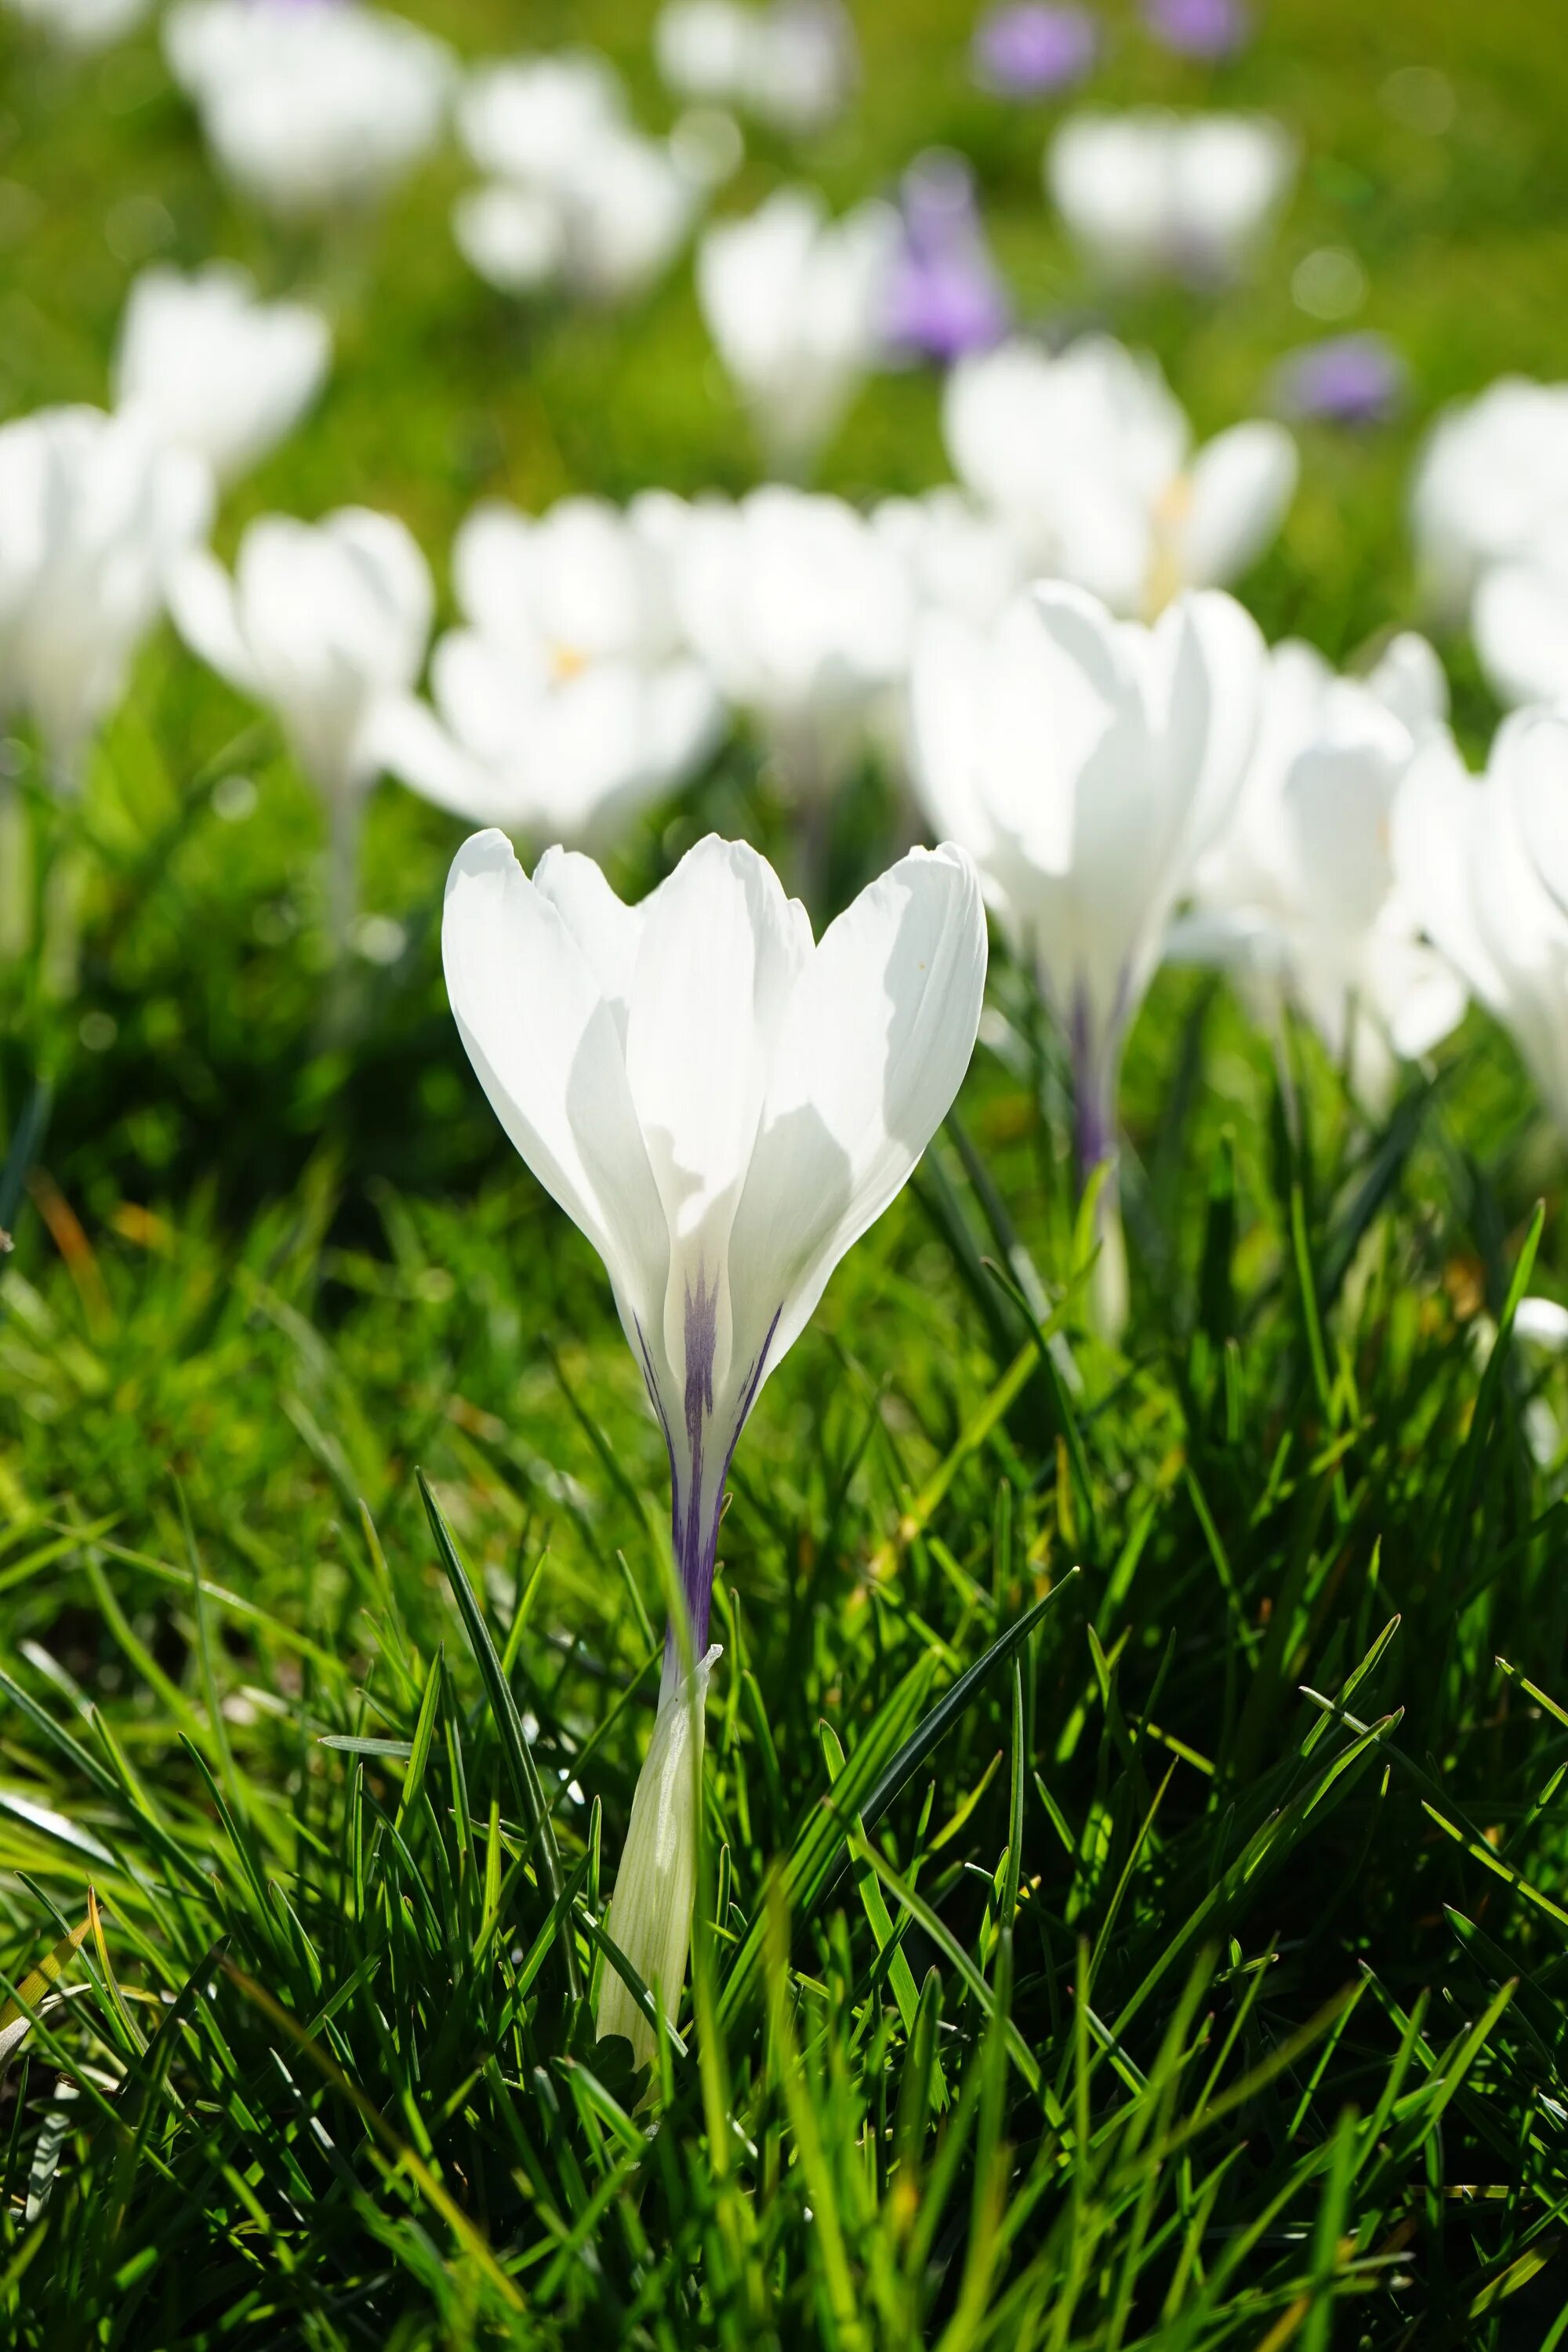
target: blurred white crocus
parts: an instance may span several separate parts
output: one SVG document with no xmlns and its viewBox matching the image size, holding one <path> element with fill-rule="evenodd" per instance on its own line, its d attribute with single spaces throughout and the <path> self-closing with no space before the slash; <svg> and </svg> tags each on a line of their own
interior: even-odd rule
<svg viewBox="0 0 1568 2352">
<path fill-rule="evenodd" d="M 897 215 L 884 204 L 870 201 L 835 221 L 814 189 L 793 187 L 778 191 L 749 217 L 715 223 L 700 241 L 697 286 L 704 316 L 723 364 L 748 412 L 768 465 L 791 478 L 805 472 L 843 420 L 865 376 L 880 356 L 887 296 L 900 240 Z"/>
<path fill-rule="evenodd" d="M 536 519 L 498 503 L 476 510 L 453 545 L 453 579 L 465 625 L 439 640 L 431 661 L 433 709 L 409 697 L 383 712 L 376 739 L 386 765 L 413 787 L 455 813 L 548 840 L 593 841 L 646 801 L 685 782 L 711 750 L 721 728 L 721 708 L 708 672 L 683 646 L 677 628 L 667 543 L 682 520 L 678 500 L 650 492 L 623 512 L 598 499 L 571 498 Z"/>
<path fill-rule="evenodd" d="M 384 761 L 377 731 L 388 703 L 407 694 L 423 664 L 433 613 L 433 588 L 425 559 L 404 524 L 393 517 L 362 509 L 343 509 L 313 524 L 270 514 L 247 526 L 232 577 L 208 551 L 190 554 L 171 573 L 170 602 L 174 622 L 193 649 L 237 690 L 274 712 L 294 757 L 323 798 L 329 815 L 328 916 L 333 942 L 342 945 L 353 910 L 358 831 L 364 798 Z"/>
<path fill-rule="evenodd" d="M 1447 409 L 1433 427 L 1417 463 L 1411 498 L 1411 520 L 1424 592 L 1438 616 L 1450 624 L 1462 622 L 1477 586 L 1494 566 L 1531 559 L 1542 543 L 1568 535 L 1568 383 L 1543 384 L 1520 377 L 1504 377 L 1475 398 Z"/>
<path fill-rule="evenodd" d="M 105 48 L 135 28 L 149 13 L 153 0 L 4 0 L 6 9 L 34 26 L 61 48 L 86 53 Z"/>
<path fill-rule="evenodd" d="M 795 797 L 819 814 L 865 750 L 907 665 L 914 599 L 910 572 L 886 533 L 841 499 L 772 484 L 733 504 L 703 500 L 690 509 L 672 543 L 677 604 L 685 635 L 728 701 L 757 728 Z"/>
<path fill-rule="evenodd" d="M 1487 571 L 1476 589 L 1472 606 L 1472 633 L 1483 670 L 1499 699 L 1510 706 L 1568 703 L 1568 514 L 1566 510 L 1541 528 L 1529 551 Z"/>
<path fill-rule="evenodd" d="M 960 842 L 974 857 L 987 900 L 1020 959 L 1033 966 L 1069 1055 L 1074 1077 L 1078 1166 L 1083 1183 L 1115 1155 L 1116 1099 L 1123 1043 L 1163 953 L 1172 919 L 1199 858 L 1227 818 L 1252 753 L 1265 652 L 1256 625 L 1230 597 L 1212 592 L 1182 598 L 1152 627 L 1119 621 L 1086 593 L 1053 583 L 1019 595 L 989 630 L 936 613 L 920 624 L 910 672 L 915 782 L 934 829 Z M 1124 1273 L 1108 1181 L 1100 1311 L 1113 1332 L 1125 1311 Z"/>
<path fill-rule="evenodd" d="M 1428 938 L 1448 958 L 1474 996 L 1511 1035 L 1562 1135 L 1568 1139 L 1568 913 L 1560 892 L 1568 878 L 1563 810 L 1568 804 L 1568 716 L 1535 709 L 1513 714 L 1497 732 L 1484 777 L 1471 777 L 1446 731 L 1426 743 L 1405 772 L 1394 806 L 1393 845 L 1398 883 Z"/>
<path fill-rule="evenodd" d="M 481 276 L 505 292 L 531 295 L 560 285 L 589 300 L 611 303 L 633 298 L 661 278 L 688 236 L 703 188 L 680 146 L 643 135 L 628 119 L 623 88 L 607 62 L 587 50 L 499 64 L 472 74 L 458 106 L 458 127 L 465 147 L 489 183 L 458 199 L 453 229 L 463 255 Z"/>
<path fill-rule="evenodd" d="M 1296 142 L 1281 125 L 1268 117 L 1209 111 L 1184 115 L 1152 107 L 1118 113 L 1081 112 L 1060 126 L 1047 152 L 1045 183 L 1070 236 L 1094 268 L 1112 278 L 1143 278 L 1169 275 L 1202 281 L 1230 277 L 1250 259 L 1291 190 L 1298 163 Z"/>
<path fill-rule="evenodd" d="M 1035 570 L 1083 586 L 1121 614 L 1150 619 L 1184 589 L 1227 586 L 1260 556 L 1276 536 L 1295 488 L 1299 461 L 1291 436 L 1277 424 L 1258 419 L 1232 426 L 1194 451 L 1190 424 L 1153 360 L 1098 334 L 1081 339 L 1058 355 L 1020 339 L 960 362 L 947 380 L 943 423 L 950 457 L 966 488 L 1020 540 Z"/>
<path fill-rule="evenodd" d="M 59 782 L 74 782 L 87 741 L 124 694 L 131 662 L 163 606 L 169 567 L 207 530 L 213 492 L 207 468 L 184 453 L 165 448 L 138 418 L 73 406 L 47 409 L 0 426 L 0 716 L 31 719 Z"/>
<path fill-rule="evenodd" d="M 684 1622 L 669 1627 L 659 1713 L 609 1916 L 609 1932 L 673 2019 L 686 1966 L 710 1607 L 723 1487 L 734 1445 L 765 1381 L 805 1327 L 836 1264 L 896 1196 L 953 1099 L 974 1045 L 985 971 L 984 921 L 973 866 L 960 850 L 914 851 L 866 889 L 815 944 L 808 915 L 752 848 L 710 836 L 638 907 L 625 906 L 590 859 L 552 849 L 528 878 L 501 834 L 486 832 L 458 852 L 447 884 L 442 947 L 451 1006 L 476 1072 L 507 1132 L 534 1174 L 599 1253 L 668 1447 L 672 1480 L 672 1538 Z M 605 1972 L 598 2030 L 626 2034 L 644 2061 L 653 2035 L 617 1976 Z M 697 1662 L 695 1688 L 682 1681 L 685 1658 Z"/>
<path fill-rule="evenodd" d="M 164 19 L 163 40 L 172 72 L 197 108 L 205 137 L 221 168 L 251 199 L 281 216 L 309 220 L 378 205 L 434 149 L 442 133 L 455 82 L 454 58 L 442 42 L 403 18 L 353 0 L 291 5 L 284 0 L 179 0 Z"/>
<path fill-rule="evenodd" d="M 857 59 L 853 30 L 839 0 L 772 0 L 764 6 L 744 5 L 744 0 L 669 0 L 656 22 L 656 55 L 666 87 L 688 101 L 733 108 L 789 136 L 806 136 L 822 130 L 841 111 L 855 80 Z"/>
<path fill-rule="evenodd" d="M 1228 822 L 1195 867 L 1192 911 L 1173 929 L 1171 953 L 1181 960 L 1218 964 L 1236 971 L 1267 1026 L 1277 1030 L 1280 1005 L 1289 1002 L 1310 1020 L 1363 1100 L 1375 1109 L 1387 1098 L 1396 1060 L 1422 1056 L 1456 1025 L 1465 1010 L 1465 990 L 1447 960 L 1422 941 L 1415 911 L 1395 880 L 1390 831 L 1394 798 L 1416 751 L 1445 726 L 1447 690 L 1440 664 L 1425 639 L 1397 637 L 1365 678 L 1337 676 L 1314 648 L 1289 640 L 1270 653 L 1256 750 Z"/>
<path fill-rule="evenodd" d="M 122 318 L 113 373 L 116 405 L 141 417 L 156 438 L 206 461 L 219 483 L 227 483 L 262 460 L 292 429 L 321 390 L 331 361 L 331 334 L 324 316 L 303 302 L 261 302 L 245 271 L 216 264 L 189 278 L 163 266 L 147 269 L 134 283 Z"/>
</svg>

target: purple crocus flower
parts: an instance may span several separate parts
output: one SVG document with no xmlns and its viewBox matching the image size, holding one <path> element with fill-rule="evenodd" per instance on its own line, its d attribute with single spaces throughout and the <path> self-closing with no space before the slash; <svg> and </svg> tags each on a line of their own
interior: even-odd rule
<svg viewBox="0 0 1568 2352">
<path fill-rule="evenodd" d="M 1279 404 L 1290 416 L 1363 428 L 1384 423 L 1399 405 L 1405 388 L 1405 368 L 1399 354 L 1386 338 L 1373 332 L 1361 332 L 1321 340 L 1291 354 L 1282 362 L 1276 381 Z"/>
<path fill-rule="evenodd" d="M 1089 10 L 1068 0 L 1006 0 L 985 14 L 975 29 L 973 47 L 974 72 L 981 84 L 995 95 L 1024 100 L 1047 96 L 1075 86 L 1085 79 L 1096 59 L 1100 45 L 1099 27 Z"/>
<path fill-rule="evenodd" d="M 1250 33 L 1250 16 L 1240 0 L 1144 0 L 1143 19 L 1150 35 L 1163 47 L 1178 55 L 1210 60 L 1229 57 L 1244 46 Z"/>
<path fill-rule="evenodd" d="M 1006 331 L 1010 313 L 1006 294 L 987 247 L 976 201 L 973 174 L 961 156 L 938 151 L 916 160 L 905 175 L 902 192 L 903 239 L 889 287 L 886 332 L 892 348 L 943 364 L 997 343 Z"/>
</svg>

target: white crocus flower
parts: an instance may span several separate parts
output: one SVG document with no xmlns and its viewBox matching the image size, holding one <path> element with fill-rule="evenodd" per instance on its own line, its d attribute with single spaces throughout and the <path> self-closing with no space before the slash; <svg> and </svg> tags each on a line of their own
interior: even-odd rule
<svg viewBox="0 0 1568 2352">
<path fill-rule="evenodd" d="M 205 459 L 220 483 L 227 483 L 258 463 L 288 435 L 320 393 L 331 362 L 331 337 L 325 317 L 303 302 L 262 302 L 246 272 L 216 264 L 189 278 L 164 266 L 147 269 L 133 284 L 122 320 L 114 367 L 116 405 L 141 417 L 157 438 Z"/>
<path fill-rule="evenodd" d="M 1453 624 L 1463 619 L 1477 586 L 1493 566 L 1531 557 L 1542 541 L 1568 531 L 1568 383 L 1542 384 L 1518 376 L 1500 379 L 1475 399 L 1451 407 L 1437 420 L 1421 453 L 1413 485 L 1410 517 L 1426 597 L 1442 618 Z"/>
<path fill-rule="evenodd" d="M 1193 912 L 1173 929 L 1171 952 L 1183 960 L 1219 963 L 1237 971 L 1265 1022 L 1277 1028 L 1280 1003 L 1289 1001 L 1314 1024 L 1331 1055 L 1345 1065 L 1357 1092 L 1375 1108 L 1387 1097 L 1395 1055 L 1418 1058 L 1453 1029 L 1464 1012 L 1465 992 L 1447 960 L 1422 942 L 1414 910 L 1396 884 L 1390 832 L 1394 803 L 1403 777 L 1422 744 L 1444 727 L 1447 690 L 1440 664 L 1425 639 L 1397 637 L 1366 678 L 1339 677 L 1315 649 L 1289 640 L 1270 653 L 1256 751 L 1226 826 L 1195 868 Z"/>
<path fill-rule="evenodd" d="M 691 509 L 673 541 L 677 606 L 686 636 L 729 702 L 757 727 L 792 791 L 807 807 L 821 810 L 859 758 L 907 665 L 914 599 L 907 567 L 885 533 L 843 500 L 773 484 L 732 505 L 705 500 Z"/>
<path fill-rule="evenodd" d="M 89 737 L 123 695 L 132 659 L 163 606 L 169 565 L 205 532 L 211 515 L 211 480 L 205 467 L 184 453 L 165 449 L 135 417 L 112 417 L 89 406 L 47 409 L 0 426 L 0 715 L 26 717 L 34 723 L 61 782 L 72 781 Z"/>
<path fill-rule="evenodd" d="M 502 63 L 473 73 L 459 102 L 458 128 L 471 159 L 489 177 L 488 184 L 461 197 L 454 212 L 454 235 L 471 267 L 503 291 L 525 295 L 562 285 L 588 299 L 608 304 L 632 298 L 661 278 L 689 234 L 703 188 L 674 144 L 647 137 L 629 121 L 622 85 L 606 61 L 589 51 Z"/>
<path fill-rule="evenodd" d="M 1116 1099 L 1123 1042 L 1164 949 L 1168 929 L 1199 858 L 1227 818 L 1252 752 L 1265 648 L 1255 624 L 1231 598 L 1212 592 L 1182 598 L 1152 628 L 1117 620 L 1083 591 L 1049 583 L 1020 595 L 988 631 L 946 614 L 930 614 L 917 630 L 910 682 L 916 784 L 934 829 L 960 842 L 974 857 L 987 900 L 1019 957 L 1033 966 L 1070 1056 L 1075 1082 L 1078 1162 L 1082 1181 L 1115 1155 Z M 1125 1309 L 1117 1231 L 1109 1205 L 1100 1314 L 1113 1330 Z"/>
<path fill-rule="evenodd" d="M 972 495 L 1007 523 L 1039 572 L 1082 585 L 1120 613 L 1149 619 L 1183 589 L 1226 586 L 1255 562 L 1275 538 L 1295 488 L 1296 446 L 1282 426 L 1260 419 L 1232 426 L 1194 452 L 1189 422 L 1152 358 L 1132 353 L 1110 338 L 1090 335 L 1056 355 L 1020 339 L 960 362 L 949 378 L 944 404 L 944 434 L 954 469 Z"/>
<path fill-rule="evenodd" d="M 4 0 L 7 9 L 37 27 L 61 48 L 86 53 L 107 47 L 135 28 L 149 13 L 152 0 Z"/>
<path fill-rule="evenodd" d="M 1509 705 L 1568 703 L 1568 511 L 1540 530 L 1528 556 L 1500 563 L 1483 576 L 1474 593 L 1471 629 L 1483 670 L 1500 700 Z"/>
<path fill-rule="evenodd" d="M 450 1001 L 464 1043 L 495 1111 L 533 1173 L 599 1252 L 667 1444 L 673 1484 L 672 1539 L 686 1622 L 669 1628 L 660 1711 L 610 1916 L 609 1932 L 673 2017 L 679 1998 L 689 1914 L 700 1696 L 722 1488 L 736 1441 L 764 1382 L 805 1327 L 835 1265 L 905 1182 L 959 1087 L 975 1039 L 986 964 L 984 923 L 973 869 L 961 850 L 914 851 L 868 887 L 814 945 L 809 919 L 754 850 L 710 836 L 640 906 L 626 907 L 587 857 L 552 849 L 529 879 L 500 834 L 482 833 L 458 853 L 447 886 L 442 945 Z M 652 2048 L 647 2026 L 611 1972 L 600 2001 L 599 2031 L 629 2034 L 640 2061 Z M 699 1660 L 697 1690 L 682 1688 L 681 1660 Z"/>
<path fill-rule="evenodd" d="M 377 736 L 386 764 L 415 789 L 474 821 L 490 821 L 540 839 L 593 840 L 640 804 L 686 781 L 715 745 L 721 711 L 710 677 L 679 641 L 666 541 L 681 526 L 679 501 L 650 492 L 622 512 L 603 500 L 574 497 L 535 519 L 497 503 L 479 509 L 454 542 L 453 578 L 465 625 L 439 640 L 430 665 L 435 711 L 408 698 L 385 711 Z"/>
<path fill-rule="evenodd" d="M 814 189 L 789 188 L 779 191 L 747 218 L 718 222 L 705 232 L 698 253 L 698 287 L 702 310 L 721 358 L 752 418 L 764 457 L 774 470 L 791 476 L 803 472 L 836 431 L 866 375 L 880 356 L 886 294 L 900 236 L 896 213 L 873 201 L 834 221 Z"/>
<path fill-rule="evenodd" d="M 1568 877 L 1561 853 L 1563 836 L 1560 812 L 1568 797 L 1568 715 L 1524 710 L 1507 719 L 1496 735 L 1485 776 L 1471 777 L 1451 739 L 1442 733 L 1425 745 L 1405 773 L 1394 808 L 1393 840 L 1398 882 L 1430 940 L 1447 956 L 1475 997 L 1511 1035 L 1561 1133 L 1568 1139 L 1568 913 L 1558 892 Z"/>
<path fill-rule="evenodd" d="M 250 198 L 285 218 L 315 218 L 369 207 L 382 201 L 434 149 L 442 133 L 456 77 L 452 55 L 443 43 L 399 16 L 348 0 L 319 5 L 261 5 L 261 0 L 180 0 L 164 19 L 164 46 L 173 74 L 198 108 L 205 134 L 222 169 Z"/>
<path fill-rule="evenodd" d="M 688 101 L 735 108 L 788 136 L 807 136 L 826 127 L 842 110 L 854 82 L 857 60 L 853 29 L 838 0 L 772 0 L 768 6 L 745 5 L 743 0 L 669 0 L 656 22 L 656 52 L 660 72 L 668 89 Z"/>
<path fill-rule="evenodd" d="M 364 796 L 384 761 L 378 733 L 388 705 L 408 693 L 423 664 L 433 613 L 433 588 L 424 557 L 402 521 L 367 509 L 344 508 L 314 525 L 274 514 L 253 520 L 242 537 L 233 576 L 206 551 L 185 557 L 171 575 L 170 600 L 174 619 L 191 647 L 237 690 L 274 712 L 298 763 L 323 797 L 330 819 L 329 920 L 340 945 L 353 910 L 357 834 Z"/>
<path fill-rule="evenodd" d="M 1053 139 L 1046 160 L 1046 184 L 1071 237 L 1093 266 L 1110 278 L 1137 278 L 1171 275 L 1205 279 L 1229 277 L 1250 258 L 1290 192 L 1299 161 L 1295 142 L 1284 127 L 1268 117 L 1206 111 L 1184 116 L 1152 107 L 1117 114 L 1085 111 L 1066 121 Z"/>
</svg>

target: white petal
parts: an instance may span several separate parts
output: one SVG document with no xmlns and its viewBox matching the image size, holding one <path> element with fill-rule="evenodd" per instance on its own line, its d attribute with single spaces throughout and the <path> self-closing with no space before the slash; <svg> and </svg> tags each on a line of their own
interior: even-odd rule
<svg viewBox="0 0 1568 2352">
<path fill-rule="evenodd" d="M 1532 711 L 1523 714 L 1500 733 L 1494 761 L 1498 772 L 1505 777 L 1520 822 L 1525 845 L 1542 882 L 1561 907 L 1568 908 L 1568 715 Z"/>
<path fill-rule="evenodd" d="M 626 1034 L 625 1068 L 673 1244 L 663 1328 L 664 1348 L 684 1387 L 689 1316 L 692 1302 L 713 1302 L 711 1390 L 719 1397 L 731 1370 L 731 1316 L 725 1268 L 730 1229 L 755 1139 L 773 1039 L 805 950 L 800 910 L 792 910 L 772 869 L 749 845 L 710 836 L 690 851 L 645 908 Z"/>
<path fill-rule="evenodd" d="M 619 1028 L 589 964 L 558 909 L 527 878 L 504 836 L 492 830 L 474 835 L 457 854 L 448 877 L 443 919 L 443 956 L 449 998 L 467 1050 L 494 1109 L 527 1165 L 605 1258 L 630 1337 L 634 1319 L 658 1343 L 649 1321 L 662 1305 L 668 1251 L 665 1223 L 632 1103 Z"/>
<path fill-rule="evenodd" d="M 1484 577 L 1475 595 L 1472 627 L 1482 665 L 1500 698 L 1514 705 L 1568 700 L 1568 574 L 1542 565 L 1519 564 L 1501 567 Z"/>
<path fill-rule="evenodd" d="M 1295 443 L 1284 427 L 1264 421 L 1251 421 L 1224 431 L 1197 452 L 1190 475 L 1191 503 L 1177 539 L 1180 575 L 1194 587 L 1222 587 L 1246 571 L 1274 540 L 1295 490 L 1299 464 Z"/>
<path fill-rule="evenodd" d="M 240 625 L 234 585 L 220 562 L 205 549 L 188 551 L 171 567 L 167 586 L 169 610 L 178 630 L 193 651 L 241 692 L 258 697 L 264 691 L 259 673 Z"/>
<path fill-rule="evenodd" d="M 987 965 L 984 918 L 973 868 L 965 855 L 947 845 L 934 853 L 916 850 L 868 887 L 829 928 L 797 982 L 784 1014 L 761 1133 L 731 1239 L 736 1357 L 754 1362 L 773 1329 L 765 1370 L 770 1371 L 804 1328 L 835 1265 L 901 1189 L 957 1093 L 973 1050 Z"/>
</svg>

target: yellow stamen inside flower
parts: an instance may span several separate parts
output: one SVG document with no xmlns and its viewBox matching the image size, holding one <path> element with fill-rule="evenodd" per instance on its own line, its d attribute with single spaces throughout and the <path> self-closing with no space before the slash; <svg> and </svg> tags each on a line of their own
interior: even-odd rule
<svg viewBox="0 0 1568 2352">
<path fill-rule="evenodd" d="M 549 666 L 552 678 L 559 683 L 567 682 L 578 676 L 589 666 L 589 656 L 579 648 L 569 644 L 556 643 L 551 646 L 549 652 Z"/>
</svg>

